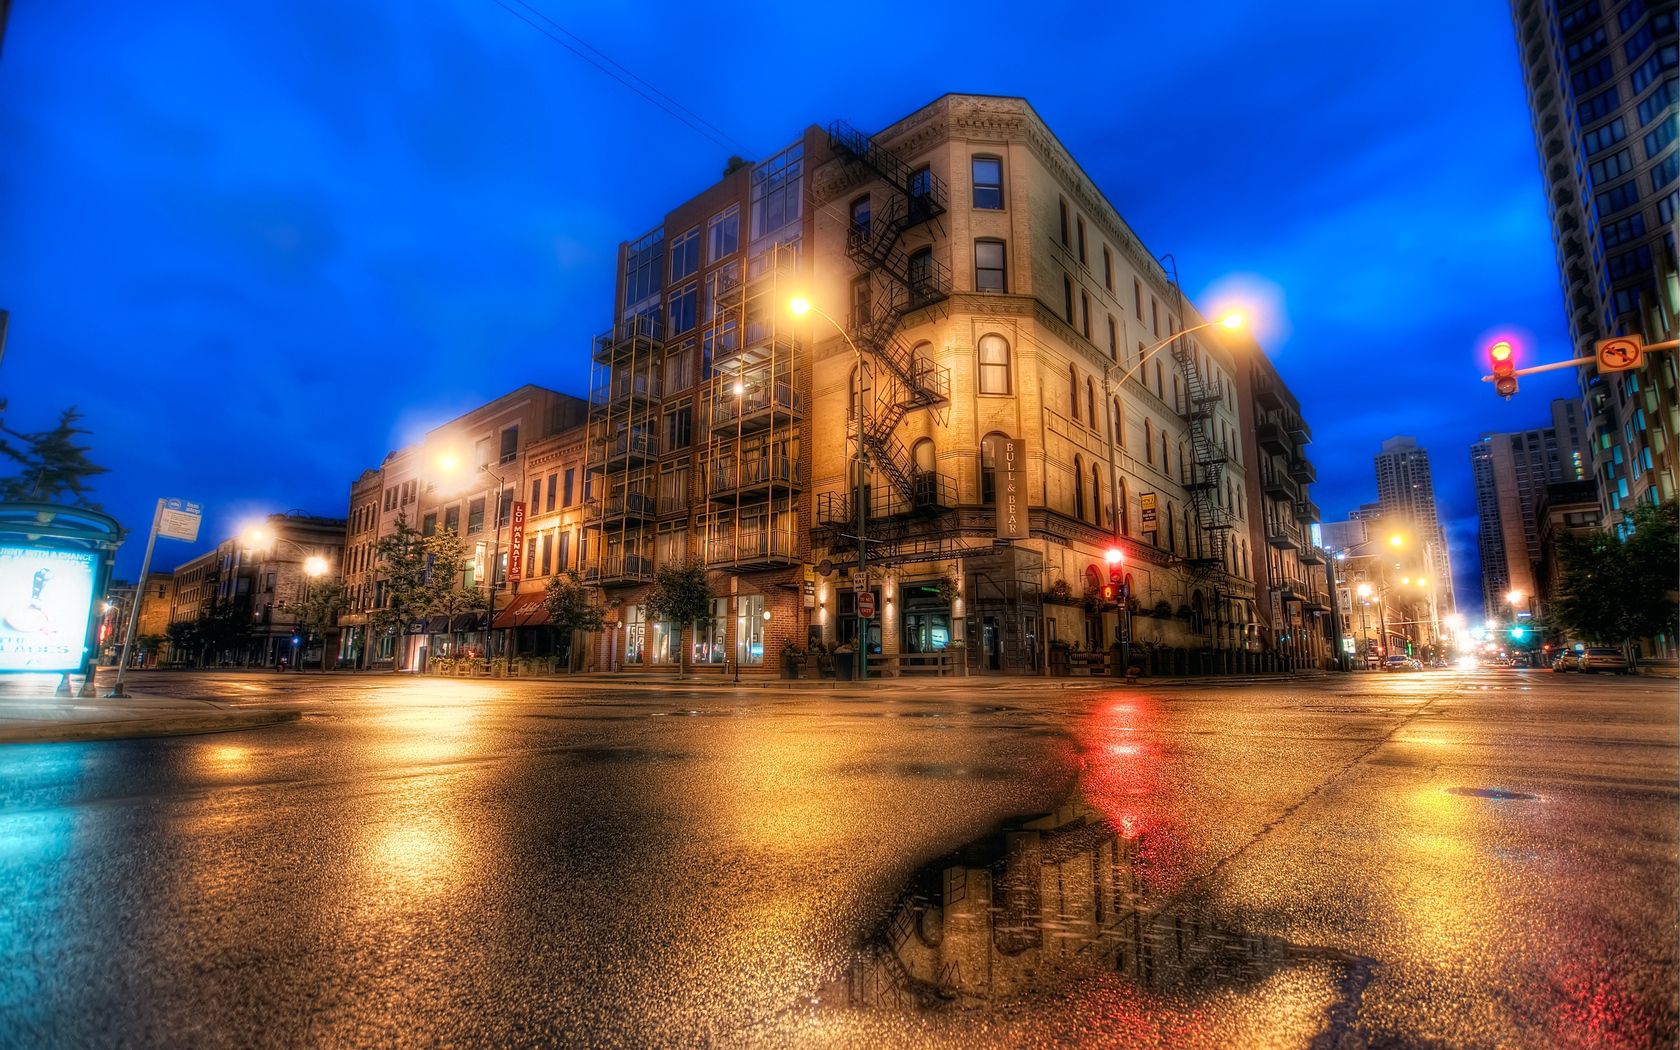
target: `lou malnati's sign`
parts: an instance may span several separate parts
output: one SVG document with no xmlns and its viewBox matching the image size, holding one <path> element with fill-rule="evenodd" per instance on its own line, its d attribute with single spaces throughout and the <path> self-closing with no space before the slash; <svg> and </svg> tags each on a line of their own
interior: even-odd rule
<svg viewBox="0 0 1680 1050">
<path fill-rule="evenodd" d="M 90 552 L 0 546 L 0 671 L 66 672 L 82 667 L 94 591 L 96 555 Z"/>
</svg>

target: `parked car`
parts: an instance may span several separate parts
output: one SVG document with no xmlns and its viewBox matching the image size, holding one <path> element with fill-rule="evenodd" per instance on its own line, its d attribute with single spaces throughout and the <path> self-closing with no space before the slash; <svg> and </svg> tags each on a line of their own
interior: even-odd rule
<svg viewBox="0 0 1680 1050">
<path fill-rule="evenodd" d="M 1630 673 L 1631 669 L 1625 656 L 1622 651 L 1611 647 L 1588 647 L 1579 655 L 1579 670 L 1588 673 L 1595 673 L 1601 671 L 1608 671 L 1620 674 Z"/>
<path fill-rule="evenodd" d="M 1580 670 L 1579 656 L 1574 650 L 1565 649 L 1556 656 L 1552 662 L 1551 668 L 1553 672 L 1560 673 Z"/>
<path fill-rule="evenodd" d="M 1420 671 L 1422 667 L 1420 662 L 1413 658 L 1402 655 L 1391 655 L 1384 660 L 1382 668 L 1386 671 Z"/>
</svg>

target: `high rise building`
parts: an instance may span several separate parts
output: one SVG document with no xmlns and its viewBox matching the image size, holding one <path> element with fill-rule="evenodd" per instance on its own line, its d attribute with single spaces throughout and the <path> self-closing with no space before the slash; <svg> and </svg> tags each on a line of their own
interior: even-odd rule
<svg viewBox="0 0 1680 1050">
<path fill-rule="evenodd" d="M 1540 558 L 1540 523 L 1536 510 L 1548 484 L 1591 480 L 1590 453 L 1584 446 L 1584 431 L 1579 402 L 1560 399 L 1552 401 L 1552 425 L 1514 433 L 1482 434 L 1471 448 L 1471 462 L 1476 494 L 1484 608 L 1490 615 L 1503 608 L 1506 595 L 1514 589 L 1530 596 L 1540 593 L 1534 569 Z"/>
<path fill-rule="evenodd" d="M 1650 342 L 1675 338 L 1680 286 L 1676 276 L 1675 212 L 1680 200 L 1680 148 L 1675 145 L 1680 56 L 1674 4 L 1641 0 L 1512 0 L 1511 8 L 1553 226 L 1556 254 L 1573 345 L 1578 357 L 1591 355 L 1597 339 L 1636 332 Z M 1589 364 L 1579 374 L 1594 471 L 1607 524 L 1617 528 L 1631 505 L 1674 498 L 1678 487 L 1675 439 L 1680 430 L 1674 354 L 1663 352 L 1637 371 L 1601 375 Z"/>
<path fill-rule="evenodd" d="M 1412 437 L 1397 436 L 1384 441 L 1375 462 L 1380 517 L 1387 523 L 1404 523 L 1412 529 L 1418 543 L 1428 545 L 1439 615 L 1448 614 L 1456 608 L 1452 584 L 1450 555 L 1444 532 L 1439 519 L 1428 454 Z"/>
</svg>

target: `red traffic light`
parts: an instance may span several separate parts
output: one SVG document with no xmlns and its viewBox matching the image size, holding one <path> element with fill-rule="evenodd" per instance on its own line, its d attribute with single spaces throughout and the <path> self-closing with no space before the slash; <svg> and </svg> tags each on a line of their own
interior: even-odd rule
<svg viewBox="0 0 1680 1050">
<path fill-rule="evenodd" d="M 1124 554 L 1118 547 L 1110 547 L 1104 556 L 1108 566 L 1108 577 L 1111 584 L 1117 586 L 1123 582 L 1124 576 Z"/>
<path fill-rule="evenodd" d="M 1497 395 L 1508 399 L 1518 391 L 1518 382 L 1515 372 L 1514 349 L 1508 340 L 1501 340 L 1492 344 L 1489 348 L 1494 387 Z"/>
</svg>

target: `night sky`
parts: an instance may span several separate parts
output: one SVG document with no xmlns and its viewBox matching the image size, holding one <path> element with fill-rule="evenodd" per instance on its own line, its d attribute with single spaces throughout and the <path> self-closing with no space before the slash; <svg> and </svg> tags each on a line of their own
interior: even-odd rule
<svg viewBox="0 0 1680 1050">
<path fill-rule="evenodd" d="M 1495 328 L 1527 331 L 1532 361 L 1570 354 L 1542 192 L 1505 3 L 1225 3 L 1195 26 L 1173 4 L 1093 18 L 1084 4 L 929 8 L 925 34 L 903 4 L 786 14 L 781 5 L 535 5 L 720 130 L 721 145 L 668 116 L 490 0 L 429 3 L 121 4 L 26 0 L 14 6 L 0 61 L 0 302 L 13 316 L 0 382 L 12 428 L 41 427 L 70 402 L 85 410 L 103 477 L 98 497 L 134 531 L 118 572 L 136 573 L 153 498 L 176 495 L 207 506 L 206 545 L 252 515 L 295 508 L 342 516 L 350 480 L 423 430 L 527 381 L 585 394 L 589 337 L 610 322 L 616 245 L 717 179 L 730 152 L 762 159 L 812 124 L 839 118 L 875 130 L 951 90 L 1027 97 L 1156 255 L 1174 254 L 1186 289 L 1199 300 L 1232 280 L 1274 288 L 1273 312 L 1256 327 L 1315 429 L 1316 498 L 1329 519 L 1376 497 L 1371 459 L 1386 436 L 1416 434 L 1430 452 L 1452 543 L 1461 606 L 1480 605 L 1468 447 L 1479 432 L 1541 425 L 1549 398 L 1573 392 L 1567 373 L 1530 377 L 1508 405 L 1481 382 L 1480 339 Z M 197 551 L 165 542 L 157 564 L 170 567 Z"/>
</svg>

